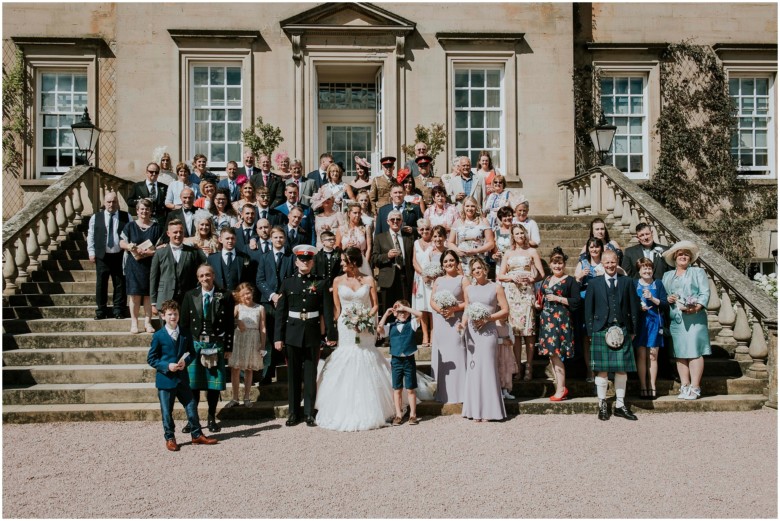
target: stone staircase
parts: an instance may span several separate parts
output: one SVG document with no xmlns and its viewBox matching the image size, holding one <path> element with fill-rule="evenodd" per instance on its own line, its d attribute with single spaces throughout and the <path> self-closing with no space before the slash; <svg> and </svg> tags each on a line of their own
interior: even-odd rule
<svg viewBox="0 0 780 521">
<path fill-rule="evenodd" d="M 87 219 L 82 221 L 30 275 L 30 281 L 22 283 L 18 294 L 3 296 L 3 421 L 9 423 L 68 421 L 141 420 L 160 421 L 160 412 L 154 385 L 154 370 L 146 364 L 146 355 L 151 339 L 151 334 L 129 335 L 130 319 L 94 321 L 94 266 L 87 259 L 85 233 Z M 679 383 L 669 379 L 658 381 L 659 400 L 652 401 L 633 398 L 638 392 L 638 380 L 630 378 L 628 392 L 635 410 L 642 412 L 703 411 L 736 411 L 756 409 L 764 406 L 766 381 L 742 376 L 749 362 L 736 362 L 731 351 L 714 346 L 714 354 L 706 360 L 702 400 L 678 401 Z M 518 398 L 506 403 L 509 414 L 596 413 L 593 385 L 584 382 L 584 364 L 574 359 L 566 369 L 571 400 L 560 403 L 548 402 L 555 388 L 547 360 L 540 357 L 534 361 L 534 381 L 515 383 L 512 393 Z M 541 258 L 547 258 L 553 246 L 561 245 L 569 256 L 572 265 L 586 239 L 590 216 L 535 216 L 543 239 Z M 217 416 L 224 420 L 287 416 L 286 372 L 280 367 L 278 382 L 252 390 L 253 408 L 221 409 L 231 396 L 229 383 Z M 460 414 L 460 406 L 425 402 L 419 406 L 419 415 Z M 426 372 L 430 371 L 430 349 L 420 349 L 417 367 Z M 630 236 L 620 235 L 623 228 L 616 227 L 609 232 L 623 245 L 629 245 Z M 184 419 L 183 409 L 176 407 L 175 418 Z M 203 402 L 200 416 L 205 417 L 206 410 Z"/>
</svg>

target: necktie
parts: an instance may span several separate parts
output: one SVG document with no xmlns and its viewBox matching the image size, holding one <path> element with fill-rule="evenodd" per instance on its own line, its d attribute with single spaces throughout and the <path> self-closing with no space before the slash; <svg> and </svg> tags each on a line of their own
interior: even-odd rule
<svg viewBox="0 0 780 521">
<path fill-rule="evenodd" d="M 227 263 L 226 263 L 228 267 L 232 264 L 233 254 L 232 252 L 227 252 L 226 255 L 227 259 Z"/>
<path fill-rule="evenodd" d="M 149 193 L 152 200 L 156 200 L 157 194 L 156 188 L 156 184 L 154 183 L 152 183 L 150 187 Z"/>
<path fill-rule="evenodd" d="M 263 219 L 267 219 L 267 210 L 263 210 L 261 213 L 261 218 Z"/>
<path fill-rule="evenodd" d="M 332 252 L 326 252 L 327 261 L 330 262 L 332 257 Z"/>
<path fill-rule="evenodd" d="M 177 341 L 179 334 L 178 330 L 175 330 L 171 332 L 171 336 L 174 341 Z"/>
<path fill-rule="evenodd" d="M 610 285 L 610 289 L 613 290 L 615 289 L 615 280 L 614 278 L 610 278 L 609 281 Z"/>
<path fill-rule="evenodd" d="M 264 249 L 263 251 L 264 253 L 269 251 L 270 247 L 269 241 L 264 241 Z"/>
<path fill-rule="evenodd" d="M 296 235 L 297 237 L 296 231 L 295 229 L 291 229 L 290 232 L 290 241 L 293 242 L 296 240 Z"/>
<path fill-rule="evenodd" d="M 209 310 L 211 299 L 211 298 L 210 294 L 206 293 L 205 295 L 204 293 L 203 312 L 203 318 L 206 319 L 208 318 Z"/>
<path fill-rule="evenodd" d="M 263 183 L 266 187 L 268 184 L 268 175 L 269 174 L 265 173 L 263 175 Z"/>
<path fill-rule="evenodd" d="M 250 234 L 251 230 L 249 229 L 244 229 L 244 236 L 245 242 L 247 245 L 250 241 Z"/>
<path fill-rule="evenodd" d="M 398 237 L 396 233 L 392 233 L 394 248 L 399 251 L 400 254 L 398 255 L 397 259 L 399 259 L 402 263 L 403 261 L 403 250 L 401 249 Z"/>
<path fill-rule="evenodd" d="M 109 213 L 108 233 L 107 246 L 109 248 L 113 248 L 115 243 L 114 242 L 114 213 Z"/>
<path fill-rule="evenodd" d="M 279 265 L 281 260 L 282 254 L 282 252 L 277 252 L 276 255 L 276 262 L 277 268 Z"/>
<path fill-rule="evenodd" d="M 394 207 L 395 211 L 401 212 L 401 206 L 396 206 Z"/>
</svg>

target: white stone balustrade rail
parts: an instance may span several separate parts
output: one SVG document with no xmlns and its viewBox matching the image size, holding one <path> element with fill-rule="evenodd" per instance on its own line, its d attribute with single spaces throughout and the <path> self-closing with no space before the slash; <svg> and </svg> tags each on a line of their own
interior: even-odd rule
<svg viewBox="0 0 780 521">
<path fill-rule="evenodd" d="M 10 295 L 18 292 L 21 284 L 30 280 L 30 273 L 38 269 L 41 261 L 48 259 L 49 253 L 55 250 L 82 221 L 84 216 L 90 216 L 101 207 L 105 194 L 110 191 L 117 192 L 120 208 L 127 210 L 126 197 L 133 182 L 122 179 L 91 166 L 78 166 L 72 168 L 27 206 L 3 224 L 3 295 Z"/>
<path fill-rule="evenodd" d="M 711 298 L 707 307 L 710 335 L 714 344 L 727 351 L 742 366 L 744 376 L 768 380 L 768 406 L 777 408 L 777 302 L 762 291 L 755 284 L 635 183 L 614 167 L 607 165 L 593 168 L 584 174 L 558 183 L 559 193 L 559 211 L 561 215 L 598 215 L 604 217 L 608 224 L 632 235 L 638 223 L 645 222 L 652 227 L 654 237 L 658 243 L 669 245 L 681 240 L 690 240 L 700 246 L 700 256 L 696 263 L 706 271 L 710 282 Z"/>
</svg>

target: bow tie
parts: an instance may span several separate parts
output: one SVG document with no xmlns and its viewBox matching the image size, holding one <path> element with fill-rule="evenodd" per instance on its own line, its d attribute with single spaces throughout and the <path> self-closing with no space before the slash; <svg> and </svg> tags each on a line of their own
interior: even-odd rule
<svg viewBox="0 0 780 521">
<path fill-rule="evenodd" d="M 182 211 L 185 213 L 194 213 L 195 211 L 195 209 L 193 208 L 188 208 L 182 207 Z"/>
<path fill-rule="evenodd" d="M 182 246 L 178 246 L 172 245 L 170 246 L 172 251 L 178 251 L 182 250 Z"/>
</svg>

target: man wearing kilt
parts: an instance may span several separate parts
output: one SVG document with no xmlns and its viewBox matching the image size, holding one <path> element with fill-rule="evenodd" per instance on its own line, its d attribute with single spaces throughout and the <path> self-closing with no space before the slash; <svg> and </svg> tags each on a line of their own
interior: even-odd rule
<svg viewBox="0 0 780 521">
<path fill-rule="evenodd" d="M 606 250 L 602 255 L 602 263 L 605 272 L 604 276 L 595 278 L 590 281 L 585 296 L 584 313 L 588 335 L 591 337 L 591 368 L 596 375 L 595 380 L 599 402 L 598 418 L 603 421 L 608 420 L 611 414 L 606 398 L 608 383 L 607 372 L 614 372 L 616 396 L 615 415 L 631 420 L 638 419 L 624 403 L 628 371 L 636 371 L 632 340 L 638 330 L 640 309 L 639 299 L 633 287 L 631 278 L 617 275 L 618 258 L 614 251 Z M 619 340 L 622 332 L 622 342 Z"/>
<path fill-rule="evenodd" d="M 180 326 L 188 331 L 194 342 L 197 359 L 188 366 L 190 386 L 197 406 L 200 398 L 200 390 L 205 390 L 208 404 L 208 427 L 210 432 L 219 432 L 221 429 L 216 422 L 216 410 L 221 391 L 226 389 L 225 359 L 229 359 L 232 349 L 232 340 L 234 328 L 234 301 L 230 292 L 221 292 L 216 289 L 214 283 L 215 275 L 214 270 L 209 264 L 203 264 L 197 270 L 197 276 L 200 286 L 186 293 L 182 306 Z M 189 433 L 192 426 L 186 425 L 181 432 Z"/>
</svg>

